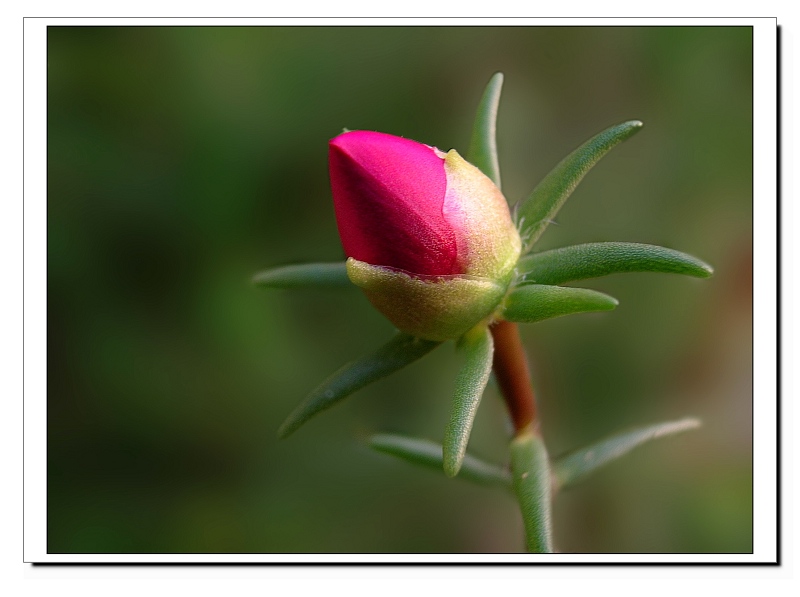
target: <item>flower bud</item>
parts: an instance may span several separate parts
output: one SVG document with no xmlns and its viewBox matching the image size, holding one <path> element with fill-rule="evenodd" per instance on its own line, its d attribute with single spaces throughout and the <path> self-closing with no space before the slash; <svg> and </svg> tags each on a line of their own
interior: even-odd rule
<svg viewBox="0 0 800 597">
<path fill-rule="evenodd" d="M 459 337 L 475 325 L 490 316 L 505 294 L 520 253 L 521 242 L 502 193 L 481 171 L 467 162 L 454 150 L 444 153 L 435 148 L 392 135 L 366 131 L 352 131 L 338 136 L 330 142 L 330 174 L 338 229 L 348 261 L 347 268 L 351 281 L 363 289 L 370 301 L 402 331 L 430 340 L 445 340 Z"/>
</svg>

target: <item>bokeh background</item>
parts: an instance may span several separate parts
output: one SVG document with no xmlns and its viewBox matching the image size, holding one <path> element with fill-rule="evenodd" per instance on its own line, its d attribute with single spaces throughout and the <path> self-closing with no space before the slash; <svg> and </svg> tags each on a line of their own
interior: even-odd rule
<svg viewBox="0 0 800 597">
<path fill-rule="evenodd" d="M 317 417 L 285 442 L 276 440 L 276 427 L 305 394 L 340 365 L 386 341 L 393 329 L 357 291 L 260 291 L 249 284 L 253 272 L 282 263 L 342 260 L 327 178 L 327 141 L 345 128 L 387 131 L 440 147 L 466 150 L 475 106 L 489 77 L 498 70 L 506 75 L 497 126 L 504 192 L 512 203 L 522 197 L 567 153 L 599 130 L 628 119 L 644 120 L 644 131 L 614 150 L 585 178 L 536 249 L 613 239 L 660 244 L 698 255 L 717 269 L 710 281 L 657 274 L 618 275 L 585 283 L 620 299 L 616 312 L 565 317 L 524 328 L 548 446 L 557 455 L 623 428 L 693 415 L 704 420 L 702 429 L 645 446 L 559 497 L 555 507 L 555 545 L 563 552 L 748 552 L 752 550 L 751 368 L 752 206 L 752 31 L 748 28 L 656 27 L 571 28 L 51 27 L 48 31 L 48 551 L 54 552 L 514 552 L 523 547 L 521 521 L 511 497 L 374 453 L 364 443 L 372 432 L 392 431 L 441 440 L 457 363 L 451 344 Z M 489 384 L 469 447 L 472 453 L 503 464 L 509 430 L 496 386 Z"/>
</svg>

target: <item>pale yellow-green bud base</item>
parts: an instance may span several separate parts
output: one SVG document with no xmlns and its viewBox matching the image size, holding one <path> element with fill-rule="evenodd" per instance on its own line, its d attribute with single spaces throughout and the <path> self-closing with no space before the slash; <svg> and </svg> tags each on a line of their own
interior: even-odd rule
<svg viewBox="0 0 800 597">
<path fill-rule="evenodd" d="M 370 302 L 401 331 L 427 340 L 442 341 L 458 338 L 482 321 L 489 318 L 502 299 L 507 289 L 507 281 L 497 281 L 467 275 L 439 276 L 412 276 L 404 271 L 368 264 L 349 257 L 347 261 L 347 274 L 351 281 L 362 289 Z"/>
</svg>

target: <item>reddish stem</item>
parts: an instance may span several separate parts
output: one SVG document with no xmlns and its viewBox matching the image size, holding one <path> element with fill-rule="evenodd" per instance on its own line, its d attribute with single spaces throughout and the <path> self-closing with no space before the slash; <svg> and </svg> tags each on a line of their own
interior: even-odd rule
<svg viewBox="0 0 800 597">
<path fill-rule="evenodd" d="M 521 340 L 518 327 L 516 323 L 501 320 L 490 327 L 494 342 L 493 369 L 510 414 L 516 435 L 527 429 L 537 427 L 535 397 L 531 380 L 529 367 L 525 350 Z"/>
</svg>

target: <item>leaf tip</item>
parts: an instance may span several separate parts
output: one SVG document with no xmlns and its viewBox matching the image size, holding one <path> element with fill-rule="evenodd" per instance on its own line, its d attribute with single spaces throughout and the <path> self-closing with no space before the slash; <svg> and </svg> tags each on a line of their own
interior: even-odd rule
<svg viewBox="0 0 800 597">
<path fill-rule="evenodd" d="M 689 417 L 682 420 L 676 422 L 675 426 L 677 431 L 678 430 L 682 431 L 696 429 L 702 427 L 703 423 L 699 418 Z"/>
<path fill-rule="evenodd" d="M 462 462 L 459 460 L 452 458 L 448 458 L 445 454 L 445 458 L 443 464 L 443 469 L 446 476 L 450 478 L 454 478 L 460 470 Z"/>
<path fill-rule="evenodd" d="M 297 426 L 291 417 L 284 421 L 278 429 L 277 434 L 277 438 L 280 440 L 286 439 L 288 437 L 296 430 Z"/>
<path fill-rule="evenodd" d="M 686 257 L 687 261 L 687 271 L 681 272 L 691 276 L 704 279 L 712 277 L 715 272 L 714 268 L 709 264 L 694 256 L 689 255 Z"/>
<path fill-rule="evenodd" d="M 620 127 L 621 133 L 620 141 L 626 140 L 642 130 L 644 123 L 639 120 L 632 120 L 624 122 Z"/>
<path fill-rule="evenodd" d="M 608 311 L 614 310 L 619 304 L 619 300 L 609 295 L 603 295 L 603 302 L 599 304 L 599 310 L 603 310 Z"/>
<path fill-rule="evenodd" d="M 622 123 L 615 128 L 620 132 L 621 136 L 620 141 L 625 140 L 630 137 L 639 132 L 643 128 L 644 124 L 641 120 L 633 119 Z"/>
<path fill-rule="evenodd" d="M 456 477 L 462 467 L 465 451 L 461 450 L 459 446 L 453 446 L 451 441 L 447 441 L 447 434 L 442 448 L 443 468 L 445 475 L 450 478 Z"/>
</svg>

